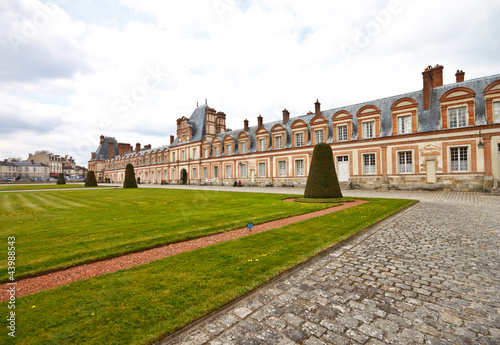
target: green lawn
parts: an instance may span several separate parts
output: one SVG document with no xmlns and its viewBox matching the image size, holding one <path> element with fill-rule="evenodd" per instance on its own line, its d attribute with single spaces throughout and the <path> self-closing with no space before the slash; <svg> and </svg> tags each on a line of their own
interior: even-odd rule
<svg viewBox="0 0 500 345">
<path fill-rule="evenodd" d="M 15 344 L 146 344 L 172 332 L 270 280 L 277 275 L 338 242 L 412 203 L 407 200 L 372 199 L 370 203 L 280 228 L 184 253 L 130 269 L 85 280 L 16 299 L 17 330 Z M 233 196 L 244 204 L 246 200 L 275 200 L 272 195 L 246 194 Z M 209 194 L 194 194 L 189 198 L 210 197 L 218 198 L 216 191 Z M 5 330 L 2 336 L 7 344 L 14 344 L 14 340 L 8 339 Z M 1 310 L 7 311 L 7 302 L 0 304 Z M 17 242 L 19 250 L 24 246 L 24 239 Z M 205 203 L 205 211 L 212 207 Z M 153 205 L 159 200 L 151 198 Z M 198 205 L 204 204 L 199 198 Z"/>
<path fill-rule="evenodd" d="M 259 223 L 325 208 L 329 205 L 293 203 L 280 201 L 287 195 L 237 193 L 204 191 L 153 189 L 125 189 L 83 190 L 48 192 L 50 191 L 0 193 L 0 240 L 14 235 L 18 244 L 17 253 L 16 276 L 20 278 L 83 263 L 117 256 L 126 253 L 138 251 L 169 243 L 190 239 L 245 226 L 249 222 Z M 6 261 L 0 259 L 0 281 L 7 281 Z"/>
<path fill-rule="evenodd" d="M 68 183 L 64 185 L 58 185 L 54 182 L 51 184 L 10 184 L 0 185 L 0 191 L 7 190 L 5 191 L 14 190 L 28 190 L 47 189 L 51 189 L 74 188 L 83 188 L 85 184 L 81 183 Z M 109 187 L 105 185 L 103 185 L 98 187 Z"/>
</svg>

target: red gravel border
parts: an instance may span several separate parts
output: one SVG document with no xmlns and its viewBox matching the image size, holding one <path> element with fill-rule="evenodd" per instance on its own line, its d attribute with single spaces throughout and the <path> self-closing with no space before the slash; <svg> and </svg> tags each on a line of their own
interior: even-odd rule
<svg viewBox="0 0 500 345">
<path fill-rule="evenodd" d="M 16 289 L 16 297 L 22 296 L 63 285 L 76 281 L 85 279 L 130 268 L 199 248 L 257 233 L 281 227 L 298 222 L 309 219 L 332 213 L 369 202 L 365 200 L 356 200 L 353 202 L 348 202 L 341 205 L 322 210 L 272 221 L 257 225 L 249 231 L 246 227 L 233 230 L 192 240 L 181 242 L 122 256 L 107 260 L 82 265 L 36 277 L 23 279 L 17 282 Z M 6 283 L 0 285 L 0 302 L 10 298 L 9 289 L 13 286 Z M 283 201 L 294 201 L 294 199 L 287 199 Z"/>
</svg>

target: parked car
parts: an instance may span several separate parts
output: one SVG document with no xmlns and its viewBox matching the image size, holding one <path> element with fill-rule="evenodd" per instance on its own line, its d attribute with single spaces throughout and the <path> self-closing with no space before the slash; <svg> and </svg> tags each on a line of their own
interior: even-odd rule
<svg viewBox="0 0 500 345">
<path fill-rule="evenodd" d="M 15 181 L 15 178 L 11 177 L 6 177 L 1 180 L 5 182 L 10 181 Z"/>
</svg>

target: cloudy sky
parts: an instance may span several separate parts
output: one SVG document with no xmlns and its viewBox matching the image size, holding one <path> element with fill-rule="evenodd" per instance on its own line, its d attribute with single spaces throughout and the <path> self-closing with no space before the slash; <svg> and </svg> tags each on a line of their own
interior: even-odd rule
<svg viewBox="0 0 500 345">
<path fill-rule="evenodd" d="M 175 119 L 184 116 L 189 117 L 199 101 L 201 105 L 208 97 L 208 105 L 227 114 L 227 127 L 234 129 L 242 128 L 245 117 L 254 126 L 260 113 L 266 122 L 279 119 L 285 106 L 295 117 L 314 109 L 314 102 L 319 98 L 323 110 L 422 89 L 422 72 L 427 65 L 443 64 L 445 84 L 454 82 L 456 69 L 464 69 L 467 79 L 500 73 L 500 2 L 488 0 L 260 0 L 256 1 L 244 0 L 0 0 L 0 158 L 17 157 L 27 158 L 28 153 L 44 149 L 63 155 L 68 154 L 76 158 L 78 164 L 85 165 L 98 144 L 100 134 L 116 137 L 119 142 L 164 145 L 175 132 Z"/>
</svg>

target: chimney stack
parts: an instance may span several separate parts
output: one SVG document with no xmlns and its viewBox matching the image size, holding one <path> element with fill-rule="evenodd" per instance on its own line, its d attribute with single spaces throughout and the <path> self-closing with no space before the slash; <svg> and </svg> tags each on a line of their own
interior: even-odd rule
<svg viewBox="0 0 500 345">
<path fill-rule="evenodd" d="M 246 118 L 244 121 L 244 130 L 246 133 L 249 129 L 249 122 Z"/>
<path fill-rule="evenodd" d="M 459 82 L 463 82 L 465 78 L 465 72 L 462 70 L 457 70 L 456 75 L 455 73 L 456 78 L 456 82 L 459 83 Z"/>
<path fill-rule="evenodd" d="M 104 142 L 104 135 L 101 135 L 100 138 L 100 144 L 103 144 Z"/>
<path fill-rule="evenodd" d="M 91 152 L 91 160 L 93 160 L 97 157 L 96 156 L 95 152 Z"/>
<path fill-rule="evenodd" d="M 423 77 L 423 92 L 424 110 L 429 110 L 430 106 L 431 97 L 432 89 L 439 86 L 443 86 L 443 66 L 439 65 L 434 66 L 436 67 L 428 66 L 423 73 L 422 71 Z"/>
<path fill-rule="evenodd" d="M 318 100 L 317 98 L 317 101 L 315 103 L 315 116 L 321 115 L 320 114 L 321 110 L 320 109 L 320 105 L 321 105 Z"/>
<path fill-rule="evenodd" d="M 261 128 L 263 125 L 263 118 L 260 114 L 257 119 L 258 119 L 258 128 Z"/>
<path fill-rule="evenodd" d="M 172 145 L 173 144 L 175 139 L 174 135 L 170 135 L 170 145 Z"/>
<path fill-rule="evenodd" d="M 135 149 L 136 155 L 140 150 L 141 146 L 140 143 L 136 143 L 136 145 Z"/>
<path fill-rule="evenodd" d="M 288 110 L 285 108 L 283 111 L 283 125 L 286 125 L 287 121 L 288 122 L 290 114 Z"/>
<path fill-rule="evenodd" d="M 114 158 L 114 145 L 113 141 L 109 140 L 108 143 L 108 159 L 110 159 Z M 65 159 L 67 160 L 67 155 Z"/>
</svg>

